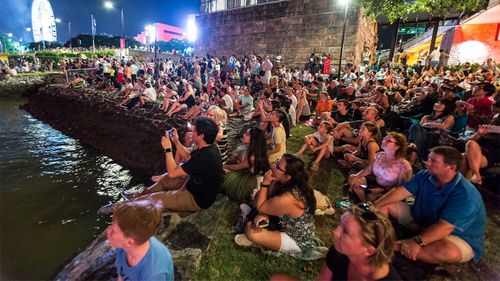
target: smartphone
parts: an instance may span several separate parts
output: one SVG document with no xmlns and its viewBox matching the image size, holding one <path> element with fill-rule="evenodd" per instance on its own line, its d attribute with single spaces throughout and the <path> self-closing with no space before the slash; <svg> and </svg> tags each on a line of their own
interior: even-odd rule
<svg viewBox="0 0 500 281">
<path fill-rule="evenodd" d="M 359 186 L 363 189 L 367 189 L 367 185 L 366 184 L 362 184 Z"/>
<path fill-rule="evenodd" d="M 263 228 L 265 228 L 269 226 L 269 223 L 266 221 L 263 220 L 258 223 L 258 227 Z"/>
<path fill-rule="evenodd" d="M 167 134 L 170 139 L 173 135 L 173 129 L 171 129 L 167 131 L 166 134 L 166 136 Z"/>
</svg>

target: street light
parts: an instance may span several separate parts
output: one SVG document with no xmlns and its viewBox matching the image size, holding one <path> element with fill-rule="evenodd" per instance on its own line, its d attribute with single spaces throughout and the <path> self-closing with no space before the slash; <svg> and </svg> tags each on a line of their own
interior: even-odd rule
<svg viewBox="0 0 500 281">
<path fill-rule="evenodd" d="M 339 59 L 338 74 L 338 80 L 340 81 L 341 70 L 343 53 L 345 37 L 347 22 L 347 15 L 348 11 L 349 3 L 350 0 L 340 0 L 341 4 L 343 4 L 345 7 L 344 20 L 342 32 L 341 46 Z"/>
<path fill-rule="evenodd" d="M 121 39 L 123 42 L 123 48 L 125 48 L 124 28 L 124 8 L 119 6 L 114 5 L 114 3 L 110 1 L 105 1 L 104 4 L 105 8 L 110 9 L 117 8 L 121 9 L 121 32 Z M 121 43 L 120 45 L 122 45 Z"/>
<path fill-rule="evenodd" d="M 71 21 L 66 21 L 59 19 L 61 18 L 57 18 L 55 19 L 56 23 L 62 23 L 60 22 L 67 23 L 68 25 L 68 36 L 70 50 L 72 48 L 71 35 Z"/>
<path fill-rule="evenodd" d="M 153 37 L 154 39 L 154 55 L 155 61 L 157 58 L 157 39 L 156 24 L 145 25 L 145 30 L 148 31 L 149 35 L 149 42 L 148 42 L 151 46 L 151 41 Z"/>
</svg>

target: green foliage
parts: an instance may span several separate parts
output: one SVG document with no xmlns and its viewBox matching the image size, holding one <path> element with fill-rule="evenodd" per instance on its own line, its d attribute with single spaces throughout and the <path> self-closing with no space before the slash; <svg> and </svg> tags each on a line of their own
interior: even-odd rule
<svg viewBox="0 0 500 281">
<path fill-rule="evenodd" d="M 15 52 L 17 51 L 13 41 L 12 38 L 11 38 L 7 36 L 2 36 L 1 35 L 0 40 L 2 47 L 1 51 L 4 52 Z M 6 45 L 6 49 L 5 47 Z"/>
<path fill-rule="evenodd" d="M 174 38 L 167 42 L 165 41 L 158 41 L 157 44 L 159 48 L 160 52 L 169 52 L 173 50 L 180 51 L 182 51 L 181 52 L 190 47 L 194 46 L 188 42 L 189 41 L 176 39 Z"/>
<path fill-rule="evenodd" d="M 315 280 L 324 260 L 304 261 L 285 256 L 279 258 L 263 253 L 256 247 L 244 248 L 237 246 L 234 242 L 234 235 L 231 231 L 232 226 L 236 224 L 239 213 L 238 205 L 234 202 L 230 201 L 224 212 L 208 251 L 203 254 L 199 270 L 194 280 L 268 280 L 273 273 L 285 273 L 301 280 Z M 312 184 L 314 188 L 326 194 L 333 202 L 342 199 L 343 195 L 342 187 L 345 177 L 339 170 L 336 161 L 332 160 L 322 161 L 320 171 L 312 176 Z M 316 216 L 316 233 L 328 248 L 332 242 L 332 231 L 338 223 L 341 214 L 338 210 L 333 216 Z M 298 151 L 302 145 L 304 136 L 313 132 L 315 130 L 300 124 L 292 130 L 293 137 L 287 140 L 287 151 L 292 152 Z M 314 160 L 312 155 L 304 155 L 306 163 L 310 163 Z"/>
<path fill-rule="evenodd" d="M 487 3 L 487 0 L 355 0 L 354 7 L 363 7 L 367 15 L 375 17 L 384 16 L 392 23 L 399 19 L 406 19 L 409 14 L 419 12 L 426 12 L 433 16 L 443 17 L 453 12 L 472 11 L 476 11 Z"/>
<path fill-rule="evenodd" d="M 120 48 L 120 36 L 116 36 L 103 34 L 95 35 L 95 46 L 97 47 L 102 46 Z M 92 47 L 92 36 L 88 34 L 79 34 L 71 39 L 72 47 L 81 47 L 88 48 Z M 142 44 L 133 38 L 125 38 L 126 46 L 129 47 L 141 46 Z M 69 42 L 65 42 L 65 46 L 69 46 Z"/>
</svg>

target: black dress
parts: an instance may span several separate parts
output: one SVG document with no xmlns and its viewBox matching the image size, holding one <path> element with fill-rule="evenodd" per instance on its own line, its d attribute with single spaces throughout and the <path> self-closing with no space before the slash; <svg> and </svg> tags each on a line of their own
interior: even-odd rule
<svg viewBox="0 0 500 281">
<path fill-rule="evenodd" d="M 348 280 L 348 271 L 349 261 L 348 257 L 336 251 L 333 245 L 327 254 L 325 263 L 332 273 L 332 281 L 337 280 Z M 383 278 L 377 280 L 403 280 L 399 274 L 395 268 L 391 264 L 388 275 Z"/>
</svg>

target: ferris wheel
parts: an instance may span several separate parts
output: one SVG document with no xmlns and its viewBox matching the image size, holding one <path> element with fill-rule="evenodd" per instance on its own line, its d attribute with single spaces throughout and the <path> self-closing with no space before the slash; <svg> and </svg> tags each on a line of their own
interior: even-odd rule
<svg viewBox="0 0 500 281">
<path fill-rule="evenodd" d="M 47 41 L 51 42 L 57 40 L 56 24 L 53 12 L 51 5 L 48 0 L 33 0 L 32 7 L 32 29 L 35 42 L 43 41 Z"/>
</svg>

